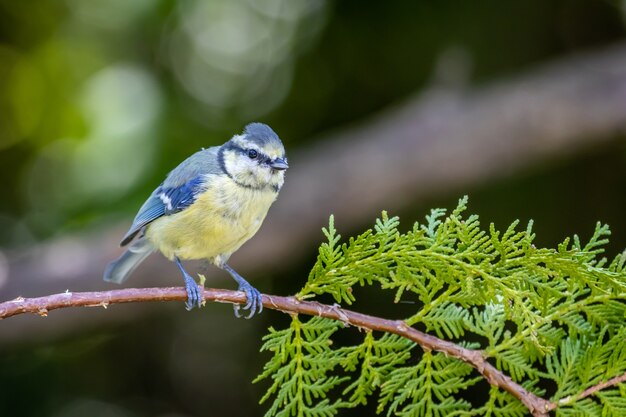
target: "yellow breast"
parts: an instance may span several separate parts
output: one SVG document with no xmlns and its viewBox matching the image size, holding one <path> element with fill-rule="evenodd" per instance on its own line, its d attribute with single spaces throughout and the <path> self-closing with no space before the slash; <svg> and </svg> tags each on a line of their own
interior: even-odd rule
<svg viewBox="0 0 626 417">
<path fill-rule="evenodd" d="M 227 177 L 215 177 L 209 181 L 208 189 L 198 197 L 190 207 L 173 215 L 161 217 L 147 227 L 146 236 L 165 256 L 171 259 L 176 256 L 182 259 L 208 259 L 217 264 L 225 263 L 229 256 L 257 232 L 277 194 L 271 189 L 256 190 L 239 186 Z"/>
</svg>

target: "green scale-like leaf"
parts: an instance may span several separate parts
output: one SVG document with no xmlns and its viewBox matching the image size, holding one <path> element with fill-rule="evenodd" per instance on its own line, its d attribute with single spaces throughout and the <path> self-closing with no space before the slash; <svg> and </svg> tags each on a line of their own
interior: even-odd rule
<svg viewBox="0 0 626 417">
<path fill-rule="evenodd" d="M 260 402 L 264 402 L 275 394 L 275 400 L 265 416 L 318 416 L 323 417 L 335 415 L 342 404 L 338 402 L 331 402 L 325 398 L 328 392 L 345 379 L 329 374 L 337 364 L 339 359 L 330 348 L 330 336 L 340 327 L 341 323 L 316 317 L 302 323 L 297 316 L 293 316 L 290 328 L 279 332 L 270 328 L 270 333 L 264 337 L 264 343 L 261 350 L 273 352 L 274 356 L 265 366 L 263 373 L 256 378 L 254 382 L 268 378 L 272 379 L 272 384 Z"/>
<path fill-rule="evenodd" d="M 502 231 L 493 224 L 483 228 L 477 215 L 465 216 L 468 198 L 463 198 L 452 212 L 436 208 L 404 234 L 399 231 L 399 219 L 384 212 L 371 229 L 342 243 L 331 216 L 328 228 L 322 229 L 328 241 L 320 246 L 319 255 L 304 286 L 296 296 L 304 300 L 328 293 L 338 303 L 349 305 L 356 301 L 354 287 L 375 285 L 394 296 L 395 302 L 411 301 L 418 307 L 405 318 L 406 324 L 447 340 L 477 349 L 501 371 L 537 395 L 544 395 L 538 386 L 556 386 L 549 400 L 560 403 L 554 413 L 560 416 L 626 416 L 625 383 L 583 397 L 577 396 L 585 390 L 626 372 L 626 251 L 611 260 L 601 257 L 610 233 L 606 225 L 598 223 L 591 238 L 585 244 L 576 236 L 566 239 L 555 248 L 539 248 L 534 245 L 533 221 L 521 230 L 517 220 Z M 393 335 L 380 335 L 365 331 L 362 343 L 352 346 L 335 347 L 332 339 L 343 324 L 318 318 L 302 322 L 296 316 L 286 330 L 270 330 L 261 349 L 273 353 L 258 379 L 268 379 L 272 382 L 262 402 L 274 398 L 266 416 L 333 416 L 342 408 L 358 407 L 378 396 L 378 413 L 403 416 L 519 416 L 529 414 L 523 404 L 499 388 L 491 387 L 466 364 L 437 352 L 417 350 L 413 343 Z M 479 382 L 489 394 L 483 404 L 471 404 L 459 394 Z"/>
<path fill-rule="evenodd" d="M 396 369 L 389 375 L 389 379 L 382 387 L 378 411 L 380 412 L 387 407 L 387 415 L 418 416 L 426 415 L 441 416 L 453 415 L 461 411 L 466 411 L 471 408 L 470 404 L 464 400 L 456 398 L 453 395 L 476 383 L 481 378 L 466 378 L 472 371 L 471 367 L 463 363 L 443 355 L 426 351 L 418 365 Z"/>
</svg>

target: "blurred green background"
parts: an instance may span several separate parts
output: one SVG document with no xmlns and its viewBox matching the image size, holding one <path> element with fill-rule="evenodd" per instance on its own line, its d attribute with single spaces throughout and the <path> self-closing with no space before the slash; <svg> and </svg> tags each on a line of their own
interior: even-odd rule
<svg viewBox="0 0 626 417">
<path fill-rule="evenodd" d="M 221 144 L 250 121 L 268 122 L 282 138 L 288 151 L 306 159 L 306 149 L 330 132 L 348 129 L 405 102 L 433 84 L 443 55 L 455 63 L 444 78 L 461 88 L 480 88 L 494 81 L 511 79 L 544 63 L 626 42 L 624 2 L 593 0 L 456 1 L 192 0 L 177 1 L 121 0 L 0 0 L 0 237 L 0 285 L 21 286 L 7 266 L 37 245 L 72 235 L 127 227 L 137 208 L 171 168 L 199 148 Z M 234 320 L 229 306 L 213 305 L 188 314 L 178 303 L 153 306 L 115 306 L 113 319 L 101 318 L 114 312 L 77 310 L 51 313 L 42 333 L 26 319 L 8 338 L 5 322 L 0 323 L 0 416 L 262 416 L 266 407 L 257 405 L 264 387 L 250 384 L 266 357 L 258 353 L 261 336 L 269 325 L 280 326 L 286 318 L 270 310 L 252 321 Z M 567 149 L 509 174 L 429 193 L 394 211 L 407 228 L 434 206 L 452 207 L 463 193 L 470 195 L 470 211 L 502 227 L 515 219 L 534 219 L 540 245 L 553 245 L 575 232 L 588 237 L 597 219 L 610 224 L 614 233 L 609 256 L 626 247 L 626 141 L 622 130 L 608 138 L 589 138 L 590 145 L 574 153 Z M 262 292 L 290 295 L 303 285 L 322 233 L 303 244 L 305 254 L 279 271 L 248 268 Z M 371 295 L 357 309 L 385 314 L 388 302 Z M 367 228 L 371 222 L 338 227 L 345 236 Z M 64 329 L 69 316 L 86 314 L 82 323 Z M 33 287 L 4 296 L 45 295 Z M 92 265 L 91 275 L 99 280 L 103 265 Z M 373 415 L 372 408 L 345 414 Z M 170 285 L 180 284 L 172 267 Z M 219 285 L 235 288 L 226 277 Z"/>
</svg>

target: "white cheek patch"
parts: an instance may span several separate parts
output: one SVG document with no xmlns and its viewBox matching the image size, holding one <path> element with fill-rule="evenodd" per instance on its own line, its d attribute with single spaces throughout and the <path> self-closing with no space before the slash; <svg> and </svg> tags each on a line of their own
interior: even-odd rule
<svg viewBox="0 0 626 417">
<path fill-rule="evenodd" d="M 242 158 L 238 158 L 237 163 L 237 168 L 241 170 L 254 171 L 258 166 L 257 161 L 251 159 L 247 157 L 243 158 L 242 156 Z"/>
<path fill-rule="evenodd" d="M 233 152 L 229 152 L 226 156 L 225 161 L 225 165 L 227 169 L 231 174 L 235 174 L 246 170 L 249 165 L 248 161 L 250 158 L 244 158 L 240 155 Z"/>
</svg>

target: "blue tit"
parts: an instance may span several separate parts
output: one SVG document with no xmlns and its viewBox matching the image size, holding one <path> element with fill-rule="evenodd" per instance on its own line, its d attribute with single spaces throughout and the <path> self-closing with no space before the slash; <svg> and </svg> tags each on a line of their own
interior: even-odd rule
<svg viewBox="0 0 626 417">
<path fill-rule="evenodd" d="M 201 290 L 195 281 L 184 269 L 180 260 L 207 259 L 216 266 L 228 272 L 247 296 L 247 302 L 243 309 L 249 311 L 246 319 L 263 310 L 261 294 L 227 264 L 229 257 L 257 232 L 283 184 L 285 172 L 288 166 L 283 145 L 276 133 L 266 124 L 252 123 L 246 126 L 243 134 L 234 136 L 222 146 L 204 149 L 192 155 L 171 171 L 140 208 L 130 228 L 121 241 L 121 246 L 130 245 L 124 254 L 107 266 L 104 275 L 104 281 L 122 283 L 146 257 L 156 250 L 175 262 L 183 275 L 188 298 L 186 304 L 188 310 L 202 304 Z M 241 317 L 239 305 L 235 305 L 235 316 Z"/>
</svg>

